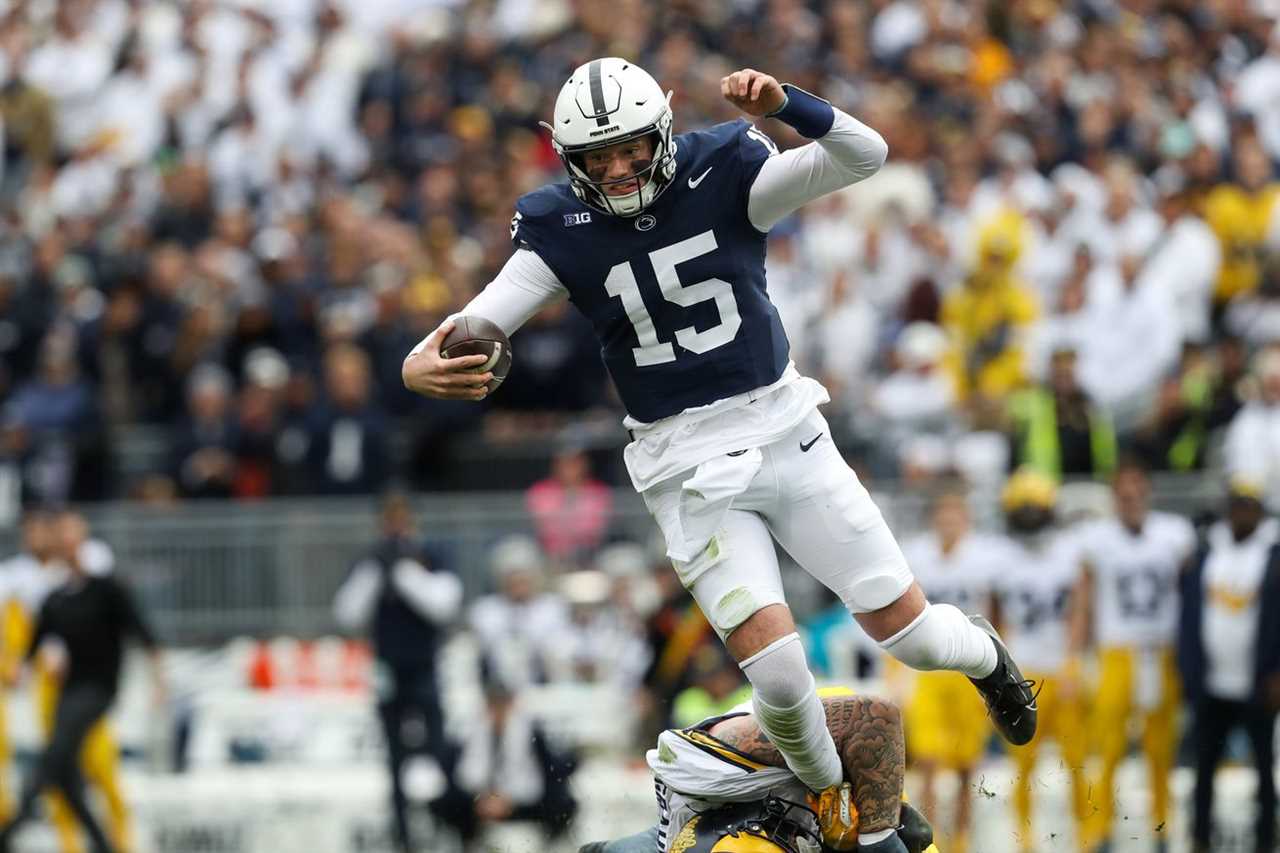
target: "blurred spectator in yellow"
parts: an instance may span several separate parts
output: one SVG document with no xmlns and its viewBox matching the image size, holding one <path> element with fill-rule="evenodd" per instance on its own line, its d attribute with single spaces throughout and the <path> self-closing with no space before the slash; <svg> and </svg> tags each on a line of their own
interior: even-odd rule
<svg viewBox="0 0 1280 853">
<path fill-rule="evenodd" d="M 942 307 L 942 322 L 954 343 L 954 368 L 961 399 L 976 395 L 1001 399 L 1023 382 L 1025 373 L 1023 338 L 1028 327 L 1036 318 L 1039 310 L 1034 293 L 1016 276 L 1015 267 L 1024 245 L 1024 219 L 1014 211 L 1004 211 L 981 226 L 978 238 L 978 256 L 975 266 L 958 289 L 947 295 Z"/>
<path fill-rule="evenodd" d="M 1255 138 L 1244 138 L 1236 142 L 1233 156 L 1234 182 L 1221 184 L 1211 191 L 1205 202 L 1206 219 L 1222 243 L 1223 262 L 1214 291 L 1215 302 L 1220 306 L 1239 295 L 1253 291 L 1259 284 L 1264 243 L 1280 196 L 1280 182 L 1274 181 L 1274 169 L 1261 143 Z"/>
</svg>

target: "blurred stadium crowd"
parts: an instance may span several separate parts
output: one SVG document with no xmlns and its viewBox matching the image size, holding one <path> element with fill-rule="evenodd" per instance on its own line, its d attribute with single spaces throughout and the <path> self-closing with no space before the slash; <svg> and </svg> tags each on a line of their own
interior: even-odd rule
<svg viewBox="0 0 1280 853">
<path fill-rule="evenodd" d="M 1257 483 L 1273 511 L 1280 500 L 1280 4 L 1266 0 L 1032 0 L 1013 4 L 932 0 L 476 0 L 165 2 L 158 0 L 0 0 L 0 489 L 32 502 L 376 494 L 397 481 L 432 490 L 461 439 L 513 444 L 559 436 L 568 425 L 621 417 L 589 327 L 568 305 L 544 312 L 514 337 L 515 367 L 501 391 L 481 406 L 416 398 L 400 382 L 403 354 L 487 282 L 511 253 L 508 226 L 516 197 L 563 174 L 539 122 L 571 68 L 598 55 L 632 56 L 672 90 L 679 131 L 735 117 L 717 85 L 726 71 L 747 64 L 826 96 L 883 133 L 891 160 L 871 181 L 809 207 L 773 230 L 767 274 L 799 366 L 832 389 L 830 420 L 849 456 L 868 476 L 937 484 L 956 473 L 993 494 L 1011 469 L 1030 466 L 1053 478 L 1109 477 L 1126 450 L 1157 470 L 1226 469 Z M 492 550 L 492 594 L 457 606 L 485 663 L 488 682 L 516 692 L 536 682 L 607 684 L 636 704 L 642 746 L 664 725 L 692 723 L 743 698 L 741 676 L 657 549 L 616 540 L 614 494 L 577 442 L 557 443 L 549 475 L 524 493 L 535 537 L 504 540 Z M 141 428 L 163 435 L 166 461 L 132 478 L 118 477 L 125 435 Z M 821 639 L 847 612 L 807 606 L 814 669 L 830 677 L 856 676 Z M 760 123 L 785 148 L 803 141 L 782 123 Z"/>
<path fill-rule="evenodd" d="M 821 93 L 875 126 L 890 143 L 890 163 L 874 178 L 779 225 L 770 243 L 769 288 L 791 335 L 795 361 L 833 389 L 843 444 L 870 474 L 921 479 L 957 469 L 980 481 L 1027 462 L 1053 474 L 1106 474 L 1121 447 L 1135 448 L 1157 469 L 1191 470 L 1254 449 L 1273 499 L 1280 495 L 1280 357 L 1266 348 L 1280 340 L 1280 217 L 1274 215 L 1280 142 L 1280 31 L 1274 2 L 1115 0 L 1002 4 L 936 0 L 671 2 L 548 0 L 233 3 L 136 0 L 9 1 L 0 20 L 0 108 L 4 145 L 0 216 L 0 469 L 30 497 L 60 500 L 376 492 L 399 471 L 430 488 L 452 437 L 465 432 L 508 442 L 554 431 L 572 418 L 619 414 L 588 327 L 568 306 L 543 313 L 516 336 L 512 377 L 485 407 L 416 399 L 400 385 L 403 353 L 486 282 L 510 252 L 507 227 L 515 198 L 562 172 L 539 126 L 567 70 L 596 54 L 633 56 L 673 90 L 679 129 L 732 118 L 716 83 L 726 70 L 746 63 Z M 132 479 L 113 476 L 119 436 L 137 423 L 163 426 L 170 461 Z M 771 119 L 763 126 L 784 147 L 802 140 Z"/>
</svg>

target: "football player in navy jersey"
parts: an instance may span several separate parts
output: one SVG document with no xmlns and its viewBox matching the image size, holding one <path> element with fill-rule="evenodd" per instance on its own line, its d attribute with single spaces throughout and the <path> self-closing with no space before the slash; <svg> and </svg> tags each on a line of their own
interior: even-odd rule
<svg viewBox="0 0 1280 853">
<path fill-rule="evenodd" d="M 520 197 L 511 228 L 516 251 L 495 279 L 459 313 L 489 319 L 510 335 L 538 310 L 567 297 L 589 318 L 601 342 L 603 357 L 625 405 L 632 441 L 623 452 L 630 477 L 662 530 L 675 569 L 753 685 L 755 716 L 797 777 L 818 793 L 841 783 L 840 763 L 782 589 L 774 541 L 842 600 L 864 629 L 890 653 L 912 668 L 960 670 L 976 683 L 999 730 L 1015 745 L 1030 741 L 1036 726 L 1034 697 L 993 628 L 949 605 L 928 603 L 878 509 L 834 445 L 818 406 L 830 400 L 825 389 L 792 366 L 782 325 L 766 293 L 764 263 L 768 229 L 803 204 L 875 174 L 888 154 L 881 135 L 823 99 L 749 68 L 723 78 L 722 96 L 750 116 L 774 116 L 813 142 L 782 154 L 754 125 L 742 119 L 674 136 L 670 98 L 650 75 L 626 59 L 604 57 L 577 68 L 559 94 L 548 130 L 570 179 Z M 406 387 L 428 396 L 480 400 L 490 374 L 469 373 L 485 356 L 443 359 L 438 348 L 453 325 L 448 320 L 411 351 L 402 367 Z M 877 833 L 859 840 L 865 846 L 887 841 Z"/>
</svg>

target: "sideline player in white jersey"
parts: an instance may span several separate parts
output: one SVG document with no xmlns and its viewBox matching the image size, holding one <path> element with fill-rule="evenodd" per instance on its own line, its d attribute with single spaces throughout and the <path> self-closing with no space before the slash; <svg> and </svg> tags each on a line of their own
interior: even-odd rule
<svg viewBox="0 0 1280 853">
<path fill-rule="evenodd" d="M 1029 744 L 1011 750 L 1016 772 L 1014 799 L 1019 847 L 1028 852 L 1040 847 L 1032 822 L 1032 781 L 1041 745 L 1050 738 L 1057 743 L 1070 782 L 1072 811 L 1078 835 L 1083 831 L 1088 793 L 1084 778 L 1085 744 L 1079 674 L 1070 668 L 1071 599 L 1079 576 L 1079 547 L 1073 532 L 1055 526 L 1057 491 L 1052 479 L 1026 468 L 1010 477 L 1000 496 L 1006 522 L 1003 559 L 993 559 L 998 626 L 1029 677 L 1037 682 L 1039 715 L 1037 734 Z"/>
<path fill-rule="evenodd" d="M 1149 509 L 1150 484 L 1145 470 L 1134 460 L 1126 460 L 1114 473 L 1113 489 L 1116 517 L 1085 523 L 1078 532 L 1083 568 L 1075 600 L 1078 604 L 1073 629 L 1073 648 L 1079 655 L 1092 648 L 1098 652 L 1099 680 L 1093 700 L 1091 730 L 1102 759 L 1101 778 L 1093 788 L 1097 808 L 1088 831 L 1089 841 L 1103 850 L 1108 848 L 1114 814 L 1114 775 L 1127 751 L 1134 723 L 1138 724 L 1141 746 L 1147 760 L 1152 798 L 1152 828 L 1168 825 L 1170 805 L 1170 780 L 1177 743 L 1177 721 L 1181 689 L 1175 661 L 1175 644 L 1179 613 L 1178 586 L 1181 572 L 1193 555 L 1197 539 L 1192 525 L 1183 517 Z"/>
<path fill-rule="evenodd" d="M 967 850 L 971 818 L 971 777 L 982 757 L 991 730 L 982 701 L 961 674 L 948 671 L 923 672 L 917 676 L 904 710 L 907 744 L 916 769 L 921 773 L 920 804 L 925 814 L 936 815 L 936 783 L 939 770 L 955 772 L 959 779 L 959 794 L 951 828 L 938 834 L 946 838 L 948 853 L 963 853 Z M 993 573 L 1004 553 L 1002 538 L 972 530 L 966 494 L 961 486 L 946 486 L 934 500 L 931 531 L 903 542 L 903 551 L 918 581 L 931 602 L 950 604 L 967 613 L 991 614 Z"/>
<path fill-rule="evenodd" d="M 989 624 L 975 624 L 954 606 L 929 605 L 878 509 L 834 445 L 817 406 L 830 400 L 824 387 L 794 369 L 780 319 L 765 290 L 765 245 L 769 229 L 801 205 L 876 173 L 888 151 L 878 133 L 820 98 L 750 68 L 732 73 L 720 82 L 724 98 L 753 117 L 774 116 L 814 142 L 781 154 L 757 128 L 742 119 L 675 136 L 669 96 L 648 73 L 623 58 L 604 58 L 580 66 L 561 89 L 549 128 L 570 180 L 521 196 L 511 227 L 516 250 L 497 277 L 460 313 L 487 319 L 510 335 L 541 308 L 568 298 L 589 318 L 601 342 L 603 359 L 626 407 L 632 440 L 623 453 L 631 479 L 663 531 L 673 566 L 753 685 L 755 717 L 798 777 L 815 792 L 840 784 L 841 768 L 783 591 L 773 541 L 838 596 L 874 640 L 913 669 L 955 669 L 974 679 L 1006 739 L 1025 744 L 1036 730 L 1031 691 Z M 448 320 L 407 355 L 402 373 L 407 388 L 431 396 L 479 400 L 491 375 L 467 372 L 486 360 L 481 355 L 444 360 L 439 345 L 453 325 Z"/>
<path fill-rule="evenodd" d="M 855 843 L 859 832 L 868 833 L 884 827 L 908 853 L 936 853 L 928 820 L 903 800 L 904 764 L 902 728 L 898 708 L 887 699 L 859 695 L 846 687 L 832 687 L 819 690 L 826 726 L 836 744 L 849 782 L 817 798 L 788 770 L 780 753 L 762 732 L 748 702 L 688 728 L 666 730 L 646 757 L 654 776 L 659 823 L 642 833 L 615 840 L 584 845 L 578 853 L 743 853 L 816 853 L 832 826 L 850 830 L 837 849 L 847 849 Z"/>
</svg>

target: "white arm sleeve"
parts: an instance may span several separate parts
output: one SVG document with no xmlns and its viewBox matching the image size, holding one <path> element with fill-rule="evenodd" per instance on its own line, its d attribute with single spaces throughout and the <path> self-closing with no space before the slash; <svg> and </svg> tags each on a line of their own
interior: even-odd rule
<svg viewBox="0 0 1280 853">
<path fill-rule="evenodd" d="M 748 215 L 750 221 L 759 231 L 766 231 L 783 218 L 808 202 L 869 177 L 881 168 L 887 157 L 889 147 L 879 133 L 846 113 L 836 108 L 834 121 L 827 135 L 806 145 L 769 157 L 763 164 L 749 192 Z"/>
<path fill-rule="evenodd" d="M 531 249 L 519 249 L 510 258 L 494 279 L 458 313 L 462 315 L 481 317 L 495 323 L 509 336 L 522 326 L 531 317 L 543 308 L 568 298 L 568 291 L 547 264 Z"/>
<path fill-rule="evenodd" d="M 449 319 L 463 315 L 480 317 L 496 323 L 509 337 L 540 310 L 568 297 L 568 291 L 547 264 L 531 249 L 519 249 L 509 259 L 494 279 L 461 310 L 452 315 Z M 422 351 L 431 332 L 410 351 L 409 357 Z"/>
<path fill-rule="evenodd" d="M 336 594 L 334 604 L 334 615 L 338 624 L 347 630 L 359 630 L 369 623 L 382 584 L 380 567 L 371 560 L 365 560 L 358 564 Z"/>
<path fill-rule="evenodd" d="M 412 560 L 402 559 L 392 567 L 392 584 L 403 597 L 406 603 L 422 616 L 432 622 L 442 624 L 448 622 L 457 611 L 462 599 L 463 590 L 460 580 L 454 575 L 444 572 L 429 572 L 422 564 Z"/>
</svg>

